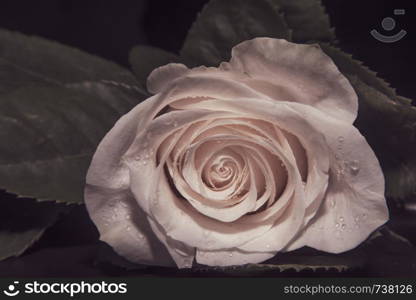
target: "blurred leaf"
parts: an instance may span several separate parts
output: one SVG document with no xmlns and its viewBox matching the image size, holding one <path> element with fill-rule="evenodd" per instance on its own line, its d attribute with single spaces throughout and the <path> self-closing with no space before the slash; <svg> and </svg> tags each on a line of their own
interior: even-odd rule
<svg viewBox="0 0 416 300">
<path fill-rule="evenodd" d="M 331 28 L 329 18 L 325 11 L 325 9 L 322 5 L 321 0 L 268 0 L 280 7 L 280 11 L 283 13 L 285 21 L 287 22 L 288 26 L 292 31 L 292 41 L 299 43 L 304 43 L 310 41 L 334 41 L 335 39 L 334 29 Z"/>
<path fill-rule="evenodd" d="M 0 187 L 13 193 L 43 200 L 47 199 L 72 203 L 82 203 L 85 176 L 90 160 L 100 140 L 120 117 L 146 97 L 147 93 L 139 87 L 134 75 L 117 65 L 59 44 L 41 39 L 0 30 L 0 141 L 7 141 L 0 144 Z"/>
<path fill-rule="evenodd" d="M 141 84 L 145 87 L 147 78 L 150 73 L 155 69 L 161 66 L 171 63 L 184 63 L 182 59 L 177 55 L 159 48 L 149 46 L 139 45 L 134 47 L 130 50 L 129 57 L 129 61 L 132 67 L 134 73 Z"/>
<path fill-rule="evenodd" d="M 19 199 L 15 196 L 9 195 L 2 195 L 0 199 L 0 260 L 13 256 L 18 256 L 21 254 L 40 238 L 44 231 L 56 221 L 61 213 L 68 211 L 69 207 L 63 204 L 57 204 L 53 202 L 46 202 L 38 203 L 32 199 Z"/>
<path fill-rule="evenodd" d="M 203 9 L 189 31 L 181 51 L 181 56 L 191 61 L 196 65 L 217 66 L 220 62 L 229 60 L 231 53 L 231 48 L 240 42 L 257 37 L 285 38 L 290 41 L 291 33 L 283 17 L 274 1 L 264 0 L 211 0 Z"/>
<path fill-rule="evenodd" d="M 411 105 L 411 100 L 397 95 L 394 89 L 389 86 L 385 81 L 379 78 L 359 61 L 355 60 L 349 55 L 336 48 L 323 44 L 321 46 L 324 52 L 332 58 L 342 73 L 348 77 L 359 98 L 359 108 L 358 117 L 355 124 L 366 138 L 380 161 L 386 180 L 386 195 L 394 199 L 407 199 L 416 193 L 416 158 L 415 154 L 416 144 L 416 107 Z"/>
</svg>

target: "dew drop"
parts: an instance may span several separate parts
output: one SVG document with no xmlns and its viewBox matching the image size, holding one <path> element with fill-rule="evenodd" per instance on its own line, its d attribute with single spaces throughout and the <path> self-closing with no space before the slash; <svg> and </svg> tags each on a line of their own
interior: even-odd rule
<svg viewBox="0 0 416 300">
<path fill-rule="evenodd" d="M 130 225 L 129 227 L 128 225 L 126 228 L 126 231 L 130 231 L 131 229 Z"/>
<path fill-rule="evenodd" d="M 139 234 L 138 236 L 138 240 L 139 238 L 140 240 L 144 238 L 145 237 L 141 234 Z"/>
<path fill-rule="evenodd" d="M 341 226 L 341 230 L 342 228 L 343 230 L 346 228 L 346 224 L 342 224 Z"/>
<path fill-rule="evenodd" d="M 338 223 L 336 223 L 335 226 L 337 228 L 339 228 L 340 224 Z"/>
<path fill-rule="evenodd" d="M 334 208 L 336 203 L 335 200 L 332 200 L 331 203 L 331 207 Z"/>
<path fill-rule="evenodd" d="M 356 160 L 352 161 L 349 164 L 350 173 L 355 176 L 356 175 L 358 174 L 360 170 L 359 166 L 359 162 Z"/>
<path fill-rule="evenodd" d="M 358 223 L 360 218 L 358 217 L 360 216 L 356 216 L 354 219 L 355 222 Z"/>
<path fill-rule="evenodd" d="M 268 248 L 269 250 L 270 246 L 269 243 L 268 245 L 267 243 L 266 248 Z"/>
<path fill-rule="evenodd" d="M 344 137 L 343 136 L 339 136 L 338 139 L 339 142 L 342 143 L 344 142 Z"/>
<path fill-rule="evenodd" d="M 233 253 L 229 253 L 229 257 L 233 257 Z"/>
<path fill-rule="evenodd" d="M 344 219 L 343 217 L 340 217 L 339 220 L 341 223 L 345 220 Z"/>
</svg>

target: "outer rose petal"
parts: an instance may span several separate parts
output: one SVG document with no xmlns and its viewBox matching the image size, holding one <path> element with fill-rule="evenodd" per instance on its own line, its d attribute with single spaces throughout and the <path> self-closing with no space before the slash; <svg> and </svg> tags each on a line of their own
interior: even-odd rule
<svg viewBox="0 0 416 300">
<path fill-rule="evenodd" d="M 113 247 L 116 252 L 122 256 L 133 262 L 143 264 L 166 266 L 175 266 L 174 262 L 163 244 L 158 239 L 153 232 L 148 222 L 145 214 L 137 204 L 130 192 L 126 191 L 115 191 L 99 187 L 90 186 L 88 185 L 85 192 L 86 203 L 90 216 L 100 232 L 100 239 Z"/>
<path fill-rule="evenodd" d="M 147 221 L 147 216 L 139 206 L 129 191 L 130 181 L 129 169 L 121 159 L 136 137 L 139 122 L 146 119 L 148 109 L 152 104 L 153 97 L 138 105 L 120 119 L 100 143 L 93 158 L 86 178 L 85 201 L 90 216 L 96 225 L 100 233 L 100 239 L 111 245 L 116 252 L 134 262 L 139 263 L 155 265 L 170 266 L 175 264 L 164 246 L 156 237 Z"/>
<path fill-rule="evenodd" d="M 257 38 L 237 44 L 232 50 L 232 57 L 229 63 L 222 63 L 219 68 L 206 68 L 200 67 L 189 70 L 182 64 L 170 64 L 155 69 L 148 78 L 148 87 L 151 92 L 159 92 L 176 88 L 176 80 L 186 77 L 186 81 L 189 85 L 189 89 L 184 89 L 184 97 L 211 96 L 213 91 L 220 98 L 229 97 L 230 88 L 219 88 L 215 82 L 219 80 L 227 80 L 230 87 L 239 83 L 247 89 L 245 97 L 249 97 L 249 93 L 262 93 L 259 99 L 270 98 L 280 101 L 289 101 L 307 104 L 312 106 L 335 117 L 348 122 L 352 124 L 357 115 L 358 105 L 357 97 L 350 83 L 341 73 L 329 57 L 316 45 L 307 45 L 291 43 L 283 39 L 263 38 Z M 201 81 L 213 80 L 211 84 Z"/>
<path fill-rule="evenodd" d="M 292 242 L 285 250 L 289 251 L 304 246 L 309 246 L 319 250 L 334 253 L 344 252 L 355 247 L 365 240 L 371 233 L 388 220 L 388 210 L 384 196 L 384 177 L 377 158 L 365 139 L 356 128 L 325 115 L 315 110 L 310 110 L 308 116 L 324 133 L 329 145 L 333 152 L 331 160 L 331 168 L 328 188 L 325 200 L 315 216 L 300 234 Z"/>
<path fill-rule="evenodd" d="M 358 107 L 358 99 L 348 80 L 344 77 L 330 58 L 320 49 L 319 45 L 307 45 L 291 43 L 283 39 L 261 38 L 256 38 L 239 44 L 232 49 L 232 57 L 229 64 L 222 64 L 225 68 L 236 72 L 248 74 L 250 78 L 244 82 L 261 91 L 267 91 L 267 95 L 278 100 L 299 102 L 310 105 L 339 119 L 352 123 L 356 118 Z M 292 99 L 282 98 L 283 89 L 288 96 L 293 95 Z"/>
<path fill-rule="evenodd" d="M 142 120 L 146 114 L 148 109 L 152 104 L 153 97 L 141 103 L 134 108 L 128 113 L 118 120 L 114 126 L 106 135 L 99 145 L 94 155 L 86 177 L 87 184 L 105 187 L 107 188 L 124 189 L 128 188 L 129 184 L 129 171 L 125 164 L 121 162 L 121 158 L 130 146 L 132 142 L 136 137 L 138 125 L 138 121 Z"/>
</svg>

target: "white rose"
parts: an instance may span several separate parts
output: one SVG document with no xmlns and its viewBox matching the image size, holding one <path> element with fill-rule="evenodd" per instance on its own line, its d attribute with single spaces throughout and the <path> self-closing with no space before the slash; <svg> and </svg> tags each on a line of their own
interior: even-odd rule
<svg viewBox="0 0 416 300">
<path fill-rule="evenodd" d="M 256 38 L 233 47 L 231 62 L 224 62 L 217 68 L 202 67 L 190 69 L 181 64 L 169 64 L 153 71 L 148 78 L 148 89 L 155 95 L 140 104 L 120 119 L 99 145 L 88 172 L 85 199 L 89 213 L 100 233 L 100 239 L 112 246 L 119 254 L 136 263 L 190 267 L 195 259 L 200 264 L 221 266 L 263 262 L 281 251 L 289 251 L 305 246 L 333 253 L 350 250 L 365 240 L 371 232 L 388 220 L 388 211 L 384 196 L 384 178 L 377 159 L 365 139 L 353 125 L 358 109 L 357 96 L 348 81 L 317 45 L 302 45 L 276 39 Z"/>
</svg>

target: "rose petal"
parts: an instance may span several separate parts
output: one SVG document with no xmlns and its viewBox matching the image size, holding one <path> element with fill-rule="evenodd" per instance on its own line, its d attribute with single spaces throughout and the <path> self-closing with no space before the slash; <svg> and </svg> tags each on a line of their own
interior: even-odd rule
<svg viewBox="0 0 416 300">
<path fill-rule="evenodd" d="M 147 220 L 146 214 L 142 211 L 129 191 L 119 191 L 88 185 L 85 190 L 86 204 L 89 213 L 100 234 L 100 239 L 108 244 L 120 255 L 135 263 L 144 264 L 166 266 L 173 266 L 174 263 L 166 248 L 158 239 L 153 232 Z"/>
<path fill-rule="evenodd" d="M 122 162 L 122 158 L 136 136 L 138 124 L 151 105 L 154 98 L 152 97 L 141 103 L 134 108 L 128 113 L 119 119 L 110 131 L 105 136 L 98 146 L 93 158 L 86 177 L 86 181 L 88 184 L 110 188 L 117 188 L 124 189 L 128 187 L 129 183 L 129 172 L 127 166 Z"/>
<path fill-rule="evenodd" d="M 177 63 L 171 63 L 164 66 L 159 67 L 152 71 L 149 75 L 147 79 L 147 88 L 149 92 L 155 94 L 159 92 L 167 85 L 176 79 L 185 75 L 189 73 L 189 69 L 185 65 Z"/>
<path fill-rule="evenodd" d="M 195 248 L 189 247 L 182 243 L 174 240 L 168 237 L 161 227 L 156 222 L 149 218 L 148 220 L 153 231 L 159 239 L 166 247 L 168 249 L 169 253 L 175 262 L 178 268 L 191 268 L 195 257 Z"/>
<path fill-rule="evenodd" d="M 346 251 L 355 247 L 365 240 L 371 233 L 388 220 L 388 210 L 384 196 L 384 180 L 382 171 L 376 157 L 365 139 L 356 128 L 325 115 L 317 111 L 311 111 L 309 115 L 311 119 L 315 120 L 316 126 L 321 126 L 332 152 L 329 184 L 325 200 L 303 233 L 298 236 L 286 250 L 293 250 L 306 245 L 324 251 L 335 253 Z"/>
<path fill-rule="evenodd" d="M 262 38 L 256 38 L 240 43 L 232 49 L 232 57 L 229 64 L 224 64 L 227 70 L 246 74 L 250 77 L 243 81 L 252 88 L 274 99 L 284 101 L 294 101 L 310 105 L 337 118 L 352 123 L 356 118 L 358 107 L 357 97 L 349 82 L 340 72 L 334 63 L 316 44 L 310 45 L 294 44 L 282 39 Z"/>
</svg>

